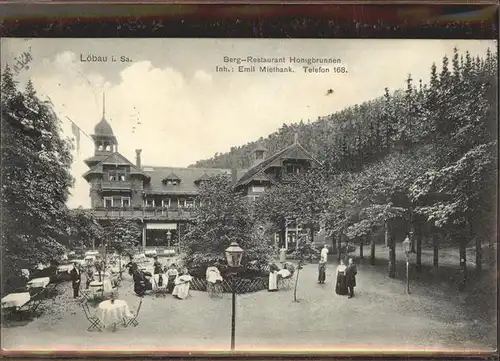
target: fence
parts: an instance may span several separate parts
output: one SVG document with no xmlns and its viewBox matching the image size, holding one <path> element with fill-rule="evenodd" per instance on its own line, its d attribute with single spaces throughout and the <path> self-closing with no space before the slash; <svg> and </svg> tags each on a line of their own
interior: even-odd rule
<svg viewBox="0 0 500 361">
<path fill-rule="evenodd" d="M 260 291 L 268 288 L 268 277 L 257 277 L 252 279 L 238 278 L 235 281 L 236 293 L 240 294 Z M 208 282 L 204 279 L 197 278 L 193 278 L 191 282 L 191 289 L 198 291 L 206 291 Z M 231 293 L 232 289 L 231 280 L 222 280 L 222 286 L 223 292 L 227 293 Z"/>
</svg>

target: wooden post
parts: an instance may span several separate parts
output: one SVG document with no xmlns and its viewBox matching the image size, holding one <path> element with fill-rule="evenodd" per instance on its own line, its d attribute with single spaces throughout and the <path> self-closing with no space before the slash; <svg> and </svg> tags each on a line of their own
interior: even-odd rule
<svg viewBox="0 0 500 361">
<path fill-rule="evenodd" d="M 421 272 L 421 265 L 422 245 L 422 233 L 421 231 L 417 231 L 416 240 L 416 270 L 417 272 Z"/>
<path fill-rule="evenodd" d="M 386 220 L 384 221 L 385 237 L 385 246 L 388 247 L 389 247 L 389 240 L 390 236 L 389 232 L 388 221 Z"/>
</svg>

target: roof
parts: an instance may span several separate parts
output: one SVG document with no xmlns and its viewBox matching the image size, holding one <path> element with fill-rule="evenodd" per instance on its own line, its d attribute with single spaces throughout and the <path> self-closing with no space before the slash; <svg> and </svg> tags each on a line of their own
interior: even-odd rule
<svg viewBox="0 0 500 361">
<path fill-rule="evenodd" d="M 109 164 L 114 165 L 130 165 L 132 174 L 140 174 L 148 178 L 150 177 L 139 168 L 118 152 L 116 152 L 107 156 L 101 161 L 86 172 L 83 176 L 85 179 L 91 174 L 99 174 L 103 173 L 103 165 Z"/>
<path fill-rule="evenodd" d="M 320 163 L 296 141 L 295 143 L 275 153 L 254 166 L 248 170 L 244 176 L 240 178 L 236 185 L 237 186 L 245 185 L 257 177 L 261 180 L 265 170 L 276 160 L 280 158 L 308 159 L 309 159 L 319 165 Z"/>
<path fill-rule="evenodd" d="M 178 175 L 173 172 L 172 172 L 164 178 L 161 180 L 163 181 L 163 179 L 167 180 L 181 180 L 181 179 Z"/>
<path fill-rule="evenodd" d="M 108 158 L 109 155 L 105 154 L 98 154 L 100 155 L 95 155 L 85 160 L 86 165 L 87 164 L 90 164 L 103 161 L 104 160 L 107 158 Z"/>
<path fill-rule="evenodd" d="M 206 176 L 208 178 L 219 175 L 226 175 L 230 177 L 232 174 L 232 169 L 208 168 L 183 168 L 165 167 L 143 166 L 143 171 L 150 177 L 151 181 L 145 184 L 144 191 L 149 193 L 182 194 L 197 194 L 198 190 L 197 181 Z M 163 183 L 162 180 L 169 177 L 172 173 L 180 178 L 180 182 L 176 185 Z M 238 179 L 245 174 L 246 170 L 237 170 L 237 179 Z"/>
<path fill-rule="evenodd" d="M 94 134 L 97 135 L 114 135 L 113 131 L 110 125 L 104 117 L 103 117 L 99 123 L 97 123 L 94 129 Z"/>
</svg>

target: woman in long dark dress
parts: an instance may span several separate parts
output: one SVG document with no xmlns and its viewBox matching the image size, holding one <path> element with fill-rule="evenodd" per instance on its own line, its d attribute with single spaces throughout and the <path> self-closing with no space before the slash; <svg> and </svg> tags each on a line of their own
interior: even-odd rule
<svg viewBox="0 0 500 361">
<path fill-rule="evenodd" d="M 341 260 L 336 272 L 337 274 L 336 288 L 335 290 L 336 294 L 341 295 L 346 295 L 348 294 L 348 290 L 346 282 L 346 268 L 345 264 L 343 260 Z"/>
</svg>

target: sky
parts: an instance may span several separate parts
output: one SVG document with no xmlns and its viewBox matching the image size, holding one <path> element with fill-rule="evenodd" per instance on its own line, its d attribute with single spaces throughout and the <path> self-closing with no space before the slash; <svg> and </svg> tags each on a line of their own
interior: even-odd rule
<svg viewBox="0 0 500 361">
<path fill-rule="evenodd" d="M 435 61 L 439 67 L 443 55 L 451 56 L 454 47 L 483 57 L 489 47 L 493 52 L 497 46 L 495 41 L 475 40 L 301 39 L 43 39 L 1 38 L 1 69 L 8 63 L 12 66 L 28 50 L 31 54 L 31 60 L 16 77 L 21 86 L 31 79 L 40 98 L 51 100 L 60 119 L 65 137 L 73 138 L 69 117 L 88 135 L 93 134 L 95 125 L 102 119 L 104 92 L 106 97 L 106 116 L 118 140 L 118 151 L 131 161 L 135 163 L 135 149 L 142 149 L 142 165 L 184 167 L 206 158 L 273 133 L 282 125 L 315 119 L 382 95 L 386 87 L 392 90 L 404 87 L 407 76 L 427 82 L 431 65 Z M 88 168 L 83 161 L 94 154 L 93 141 L 82 134 L 79 153 L 75 150 L 71 172 L 76 181 L 68 203 L 70 207 L 90 207 L 89 186 L 82 176 Z M 223 61 L 225 57 L 285 57 L 286 64 L 257 64 L 256 72 L 238 72 L 238 64 Z M 330 71 L 323 73 L 306 73 L 302 67 L 307 64 L 291 64 L 288 57 L 340 59 L 341 63 L 320 65 Z M 292 66 L 293 73 L 268 73 L 258 71 L 261 65 Z M 106 62 L 85 61 L 91 56 L 108 58 Z M 224 66 L 235 71 L 219 73 L 215 68 Z M 346 73 L 334 72 L 343 66 Z M 326 95 L 328 89 L 334 90 L 334 94 Z"/>
</svg>

